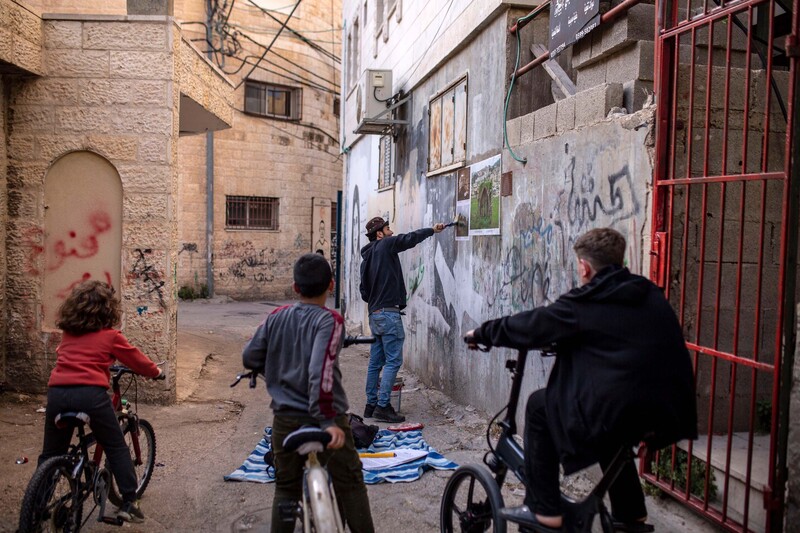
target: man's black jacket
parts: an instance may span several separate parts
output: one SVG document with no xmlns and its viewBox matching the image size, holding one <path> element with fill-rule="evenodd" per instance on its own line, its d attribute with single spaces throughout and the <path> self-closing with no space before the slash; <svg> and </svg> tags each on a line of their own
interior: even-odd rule
<svg viewBox="0 0 800 533">
<path fill-rule="evenodd" d="M 617 448 L 621 444 L 634 444 L 650 432 L 655 434 L 649 440 L 654 447 L 661 447 L 683 439 L 697 438 L 696 400 L 691 362 L 675 313 L 658 287 L 643 277 L 631 274 L 626 268 L 617 266 L 604 268 L 587 284 L 563 295 L 553 304 L 484 323 L 475 331 L 477 340 L 489 345 L 519 348 L 538 348 L 557 343 L 557 357 L 546 388 L 546 409 L 548 425 L 566 473 L 571 473 L 597 462 L 599 451 Z"/>
<path fill-rule="evenodd" d="M 363 300 L 368 303 L 368 309 L 370 313 L 378 309 L 386 307 L 394 307 L 405 308 L 407 295 L 401 266 L 398 254 L 413 247 L 434 234 L 433 228 L 422 228 L 409 233 L 392 236 L 369 242 L 361 249 L 362 263 L 360 269 L 361 276 L 360 291 Z"/>
</svg>

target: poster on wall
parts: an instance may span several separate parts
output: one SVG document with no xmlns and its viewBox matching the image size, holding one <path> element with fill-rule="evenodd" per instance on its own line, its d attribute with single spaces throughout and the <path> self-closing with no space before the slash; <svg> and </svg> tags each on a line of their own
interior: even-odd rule
<svg viewBox="0 0 800 533">
<path fill-rule="evenodd" d="M 497 155 L 470 166 L 470 186 L 469 235 L 500 235 L 500 192 L 501 156 Z"/>
<path fill-rule="evenodd" d="M 458 169 L 457 174 L 456 212 L 456 218 L 458 222 L 455 233 L 455 240 L 460 241 L 469 240 L 469 224 L 470 202 L 470 167 Z"/>
<path fill-rule="evenodd" d="M 331 247 L 330 238 L 331 228 L 329 227 L 331 219 L 331 200 L 324 198 L 318 198 L 314 197 L 312 201 L 311 251 L 320 253 L 330 260 L 331 256 Z"/>
</svg>

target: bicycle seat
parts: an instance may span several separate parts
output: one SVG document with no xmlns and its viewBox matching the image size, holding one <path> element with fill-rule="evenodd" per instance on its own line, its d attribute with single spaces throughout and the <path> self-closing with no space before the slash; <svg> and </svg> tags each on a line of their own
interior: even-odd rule
<svg viewBox="0 0 800 533">
<path fill-rule="evenodd" d="M 327 432 L 315 427 L 307 426 L 299 429 L 287 435 L 283 442 L 284 449 L 289 452 L 296 451 L 301 455 L 305 455 L 311 452 L 322 452 L 327 444 L 332 440 L 332 436 Z"/>
<path fill-rule="evenodd" d="M 57 415 L 54 421 L 57 428 L 62 429 L 69 427 L 76 427 L 84 424 L 89 425 L 90 423 L 90 416 L 84 412 L 64 412 Z"/>
</svg>

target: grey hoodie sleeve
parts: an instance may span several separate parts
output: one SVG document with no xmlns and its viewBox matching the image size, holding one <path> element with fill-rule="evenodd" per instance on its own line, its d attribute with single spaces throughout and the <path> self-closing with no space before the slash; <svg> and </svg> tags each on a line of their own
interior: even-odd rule
<svg viewBox="0 0 800 533">
<path fill-rule="evenodd" d="M 308 371 L 308 383 L 309 413 L 320 422 L 320 426 L 323 430 L 335 424 L 334 419 L 336 415 L 334 400 L 334 376 L 336 359 L 342 347 L 343 335 L 343 325 L 335 321 L 332 315 L 328 314 L 321 321 L 320 327 L 316 330 Z"/>
<path fill-rule="evenodd" d="M 266 362 L 268 333 L 267 318 L 260 324 L 255 333 L 245 347 L 242 354 L 243 366 L 248 369 L 264 369 Z"/>
</svg>

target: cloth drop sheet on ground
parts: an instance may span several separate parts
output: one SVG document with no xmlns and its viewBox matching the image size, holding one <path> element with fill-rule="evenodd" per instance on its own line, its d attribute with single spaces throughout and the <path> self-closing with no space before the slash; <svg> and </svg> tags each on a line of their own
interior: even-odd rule
<svg viewBox="0 0 800 533">
<path fill-rule="evenodd" d="M 370 447 L 357 450 L 361 453 L 386 455 L 382 452 L 393 452 L 395 457 L 363 457 L 362 462 L 365 484 L 409 482 L 419 479 L 425 471 L 430 469 L 447 470 L 454 470 L 459 466 L 440 454 L 423 439 L 421 430 L 403 431 L 397 432 L 381 429 Z M 272 449 L 271 444 L 272 427 L 266 427 L 262 438 L 253 451 L 239 468 L 224 477 L 225 481 L 248 481 L 262 483 L 275 482 L 275 471 L 273 467 L 267 467 L 263 456 Z"/>
</svg>

